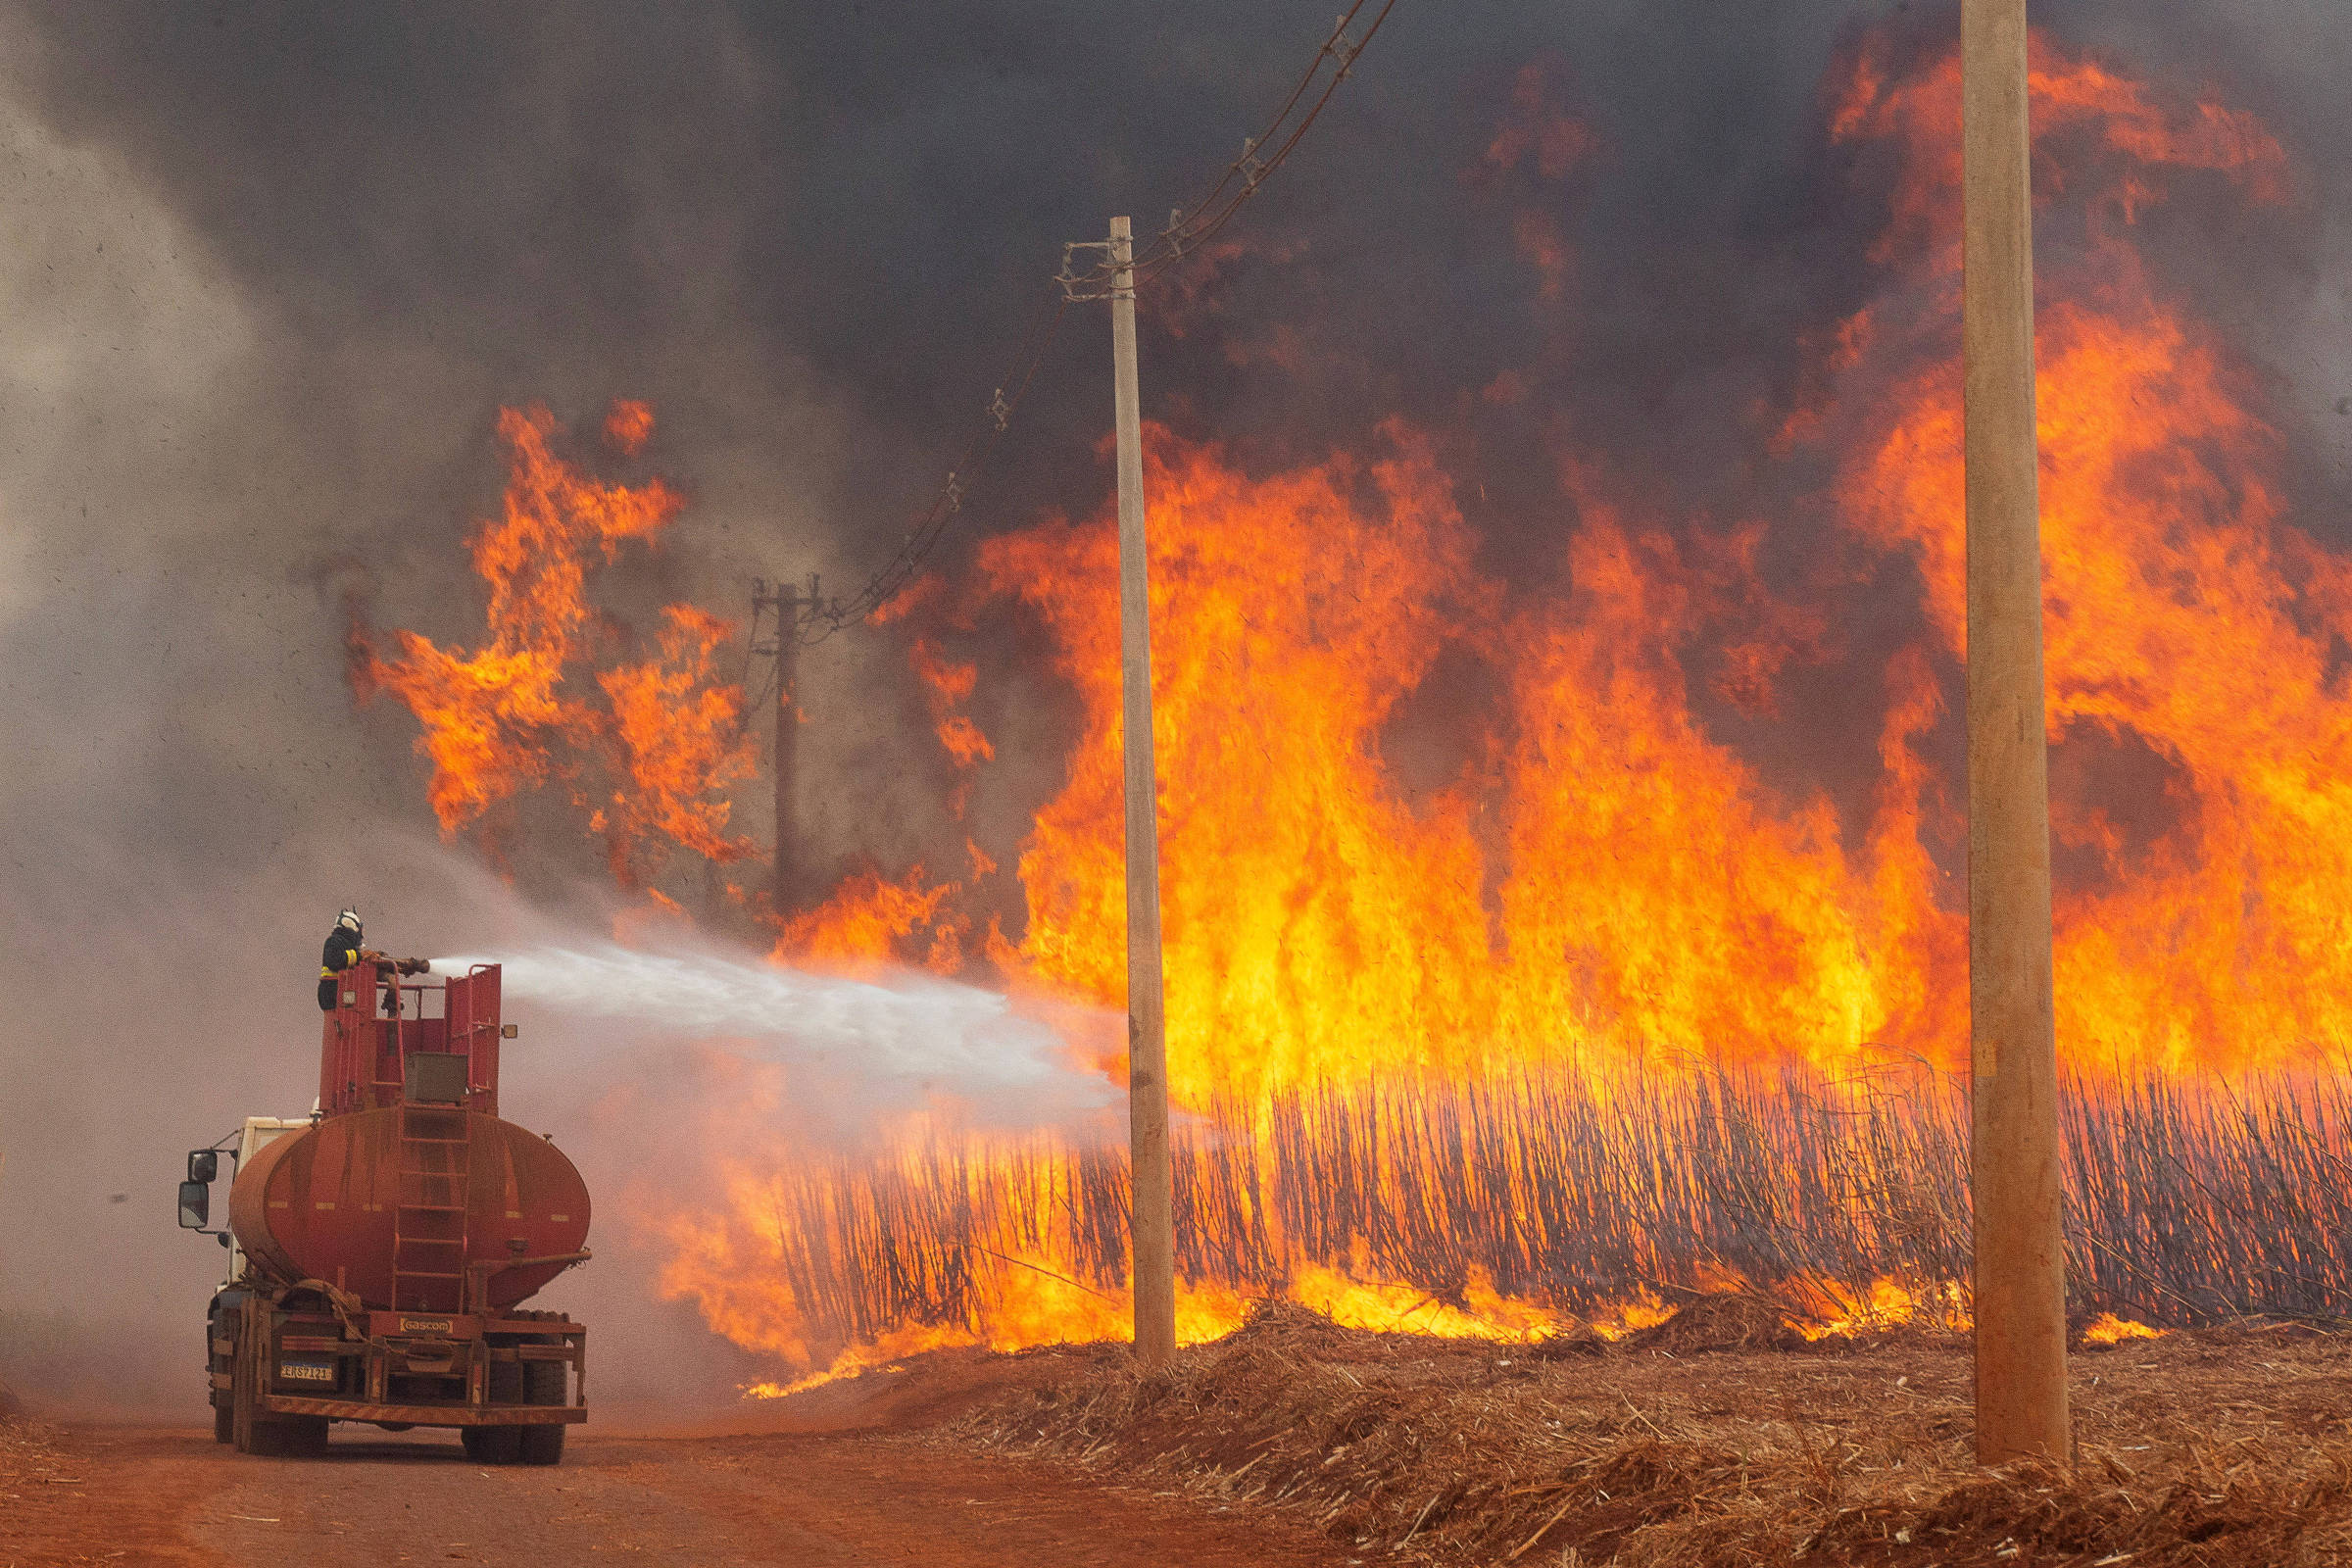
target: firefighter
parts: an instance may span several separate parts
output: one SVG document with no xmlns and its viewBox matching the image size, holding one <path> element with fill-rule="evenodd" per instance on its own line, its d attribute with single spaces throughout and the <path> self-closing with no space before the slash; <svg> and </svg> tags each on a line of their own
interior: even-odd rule
<svg viewBox="0 0 2352 1568">
<path fill-rule="evenodd" d="M 323 946 L 318 995 L 321 1010 L 332 1010 L 336 1004 L 336 991 L 341 973 L 365 961 L 383 956 L 362 946 L 363 923 L 356 909 L 347 907 L 341 911 Z"/>
</svg>

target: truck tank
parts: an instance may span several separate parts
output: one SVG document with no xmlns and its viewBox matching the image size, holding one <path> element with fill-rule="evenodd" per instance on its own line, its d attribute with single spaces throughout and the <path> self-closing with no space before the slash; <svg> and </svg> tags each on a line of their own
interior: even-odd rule
<svg viewBox="0 0 2352 1568">
<path fill-rule="evenodd" d="M 395 1311 L 451 1312 L 514 1307 L 558 1276 L 567 1264 L 525 1259 L 568 1258 L 580 1252 L 588 1231 L 589 1196 L 577 1169 L 554 1145 L 495 1116 L 465 1109 L 413 1103 L 335 1116 L 267 1145 L 238 1174 L 230 1195 L 230 1225 L 249 1256 L 289 1282 L 313 1279 L 332 1283 L 370 1307 Z"/>
</svg>

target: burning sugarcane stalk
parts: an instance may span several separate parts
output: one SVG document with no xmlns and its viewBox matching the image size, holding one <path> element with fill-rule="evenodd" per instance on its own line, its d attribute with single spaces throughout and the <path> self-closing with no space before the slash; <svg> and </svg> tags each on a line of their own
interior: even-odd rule
<svg viewBox="0 0 2352 1568">
<path fill-rule="evenodd" d="M 1250 1298 L 1289 1296 L 1368 1327 L 1427 1327 L 1404 1311 L 1424 1299 L 1443 1304 L 1455 1331 L 1520 1337 L 1625 1320 L 1626 1306 L 1725 1287 L 1768 1293 L 1813 1324 L 1967 1323 L 1970 1263 L 1966 1091 L 1938 1075 L 1856 1080 L 1794 1065 L 1784 1070 L 1590 1075 L 1561 1069 L 1444 1084 L 1401 1082 L 1304 1091 L 1184 1123 L 1175 1148 L 1179 1292 L 1194 1339 L 1234 1326 Z M 737 1171 L 773 1228 L 707 1234 L 668 1283 L 756 1344 L 759 1331 L 733 1312 L 752 1281 L 779 1305 L 769 1344 L 820 1364 L 843 1346 L 982 1343 L 1007 1348 L 1063 1338 L 1124 1337 L 1126 1171 L 1115 1148 L 935 1134 L 917 1148 Z M 2352 1143 L 2352 1093 L 2339 1079 L 2278 1079 L 2236 1096 L 2163 1077 L 2070 1081 L 2065 1097 L 2071 1321 L 2111 1313 L 2161 1326 L 2259 1315 L 2352 1316 L 2352 1194 L 2336 1175 Z"/>
</svg>

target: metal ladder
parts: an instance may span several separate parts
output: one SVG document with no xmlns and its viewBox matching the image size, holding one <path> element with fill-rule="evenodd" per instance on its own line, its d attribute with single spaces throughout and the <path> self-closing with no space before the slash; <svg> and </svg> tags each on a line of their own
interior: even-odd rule
<svg viewBox="0 0 2352 1568">
<path fill-rule="evenodd" d="M 469 1170 L 469 1143 L 466 1113 L 461 1108 L 403 1104 L 400 1108 L 399 1191 L 394 1222 L 392 1309 L 452 1314 L 463 1311 Z"/>
</svg>

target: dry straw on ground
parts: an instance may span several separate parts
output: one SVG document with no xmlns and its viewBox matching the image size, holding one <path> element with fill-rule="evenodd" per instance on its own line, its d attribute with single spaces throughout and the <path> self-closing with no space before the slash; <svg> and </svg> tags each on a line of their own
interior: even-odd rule
<svg viewBox="0 0 2352 1568">
<path fill-rule="evenodd" d="M 0 1389 L 0 1520 L 4 1520 L 11 1504 L 22 1500 L 28 1489 L 55 1484 L 71 1473 L 56 1446 L 57 1428 L 24 1416 L 17 1405 Z"/>
<path fill-rule="evenodd" d="M 1967 1343 L 1909 1332 L 1806 1345 L 1770 1304 L 1744 1297 L 1699 1302 L 1657 1329 L 1612 1346 L 1582 1339 L 1513 1347 L 1345 1331 L 1293 1307 L 1268 1307 L 1230 1340 L 1183 1353 L 1169 1371 L 1141 1375 L 1120 1349 L 1054 1352 L 1056 1370 L 982 1406 L 934 1439 L 1071 1462 L 1123 1484 L 1188 1492 L 1222 1507 L 1278 1509 L 1320 1526 L 1360 1561 L 1700 1568 L 1844 1563 L 2094 1568 L 2288 1568 L 2352 1559 L 2352 1343 L 2294 1324 L 2179 1332 L 2075 1361 L 2079 1463 L 2071 1476 L 2029 1466 L 1989 1475 L 1972 1464 Z"/>
</svg>

